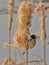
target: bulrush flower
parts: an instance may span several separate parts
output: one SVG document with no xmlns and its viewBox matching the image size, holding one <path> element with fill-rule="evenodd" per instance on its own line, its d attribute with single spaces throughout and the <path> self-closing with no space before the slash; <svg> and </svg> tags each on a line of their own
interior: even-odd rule
<svg viewBox="0 0 49 65">
<path fill-rule="evenodd" d="M 32 13 L 34 12 L 34 7 L 32 2 L 28 1 L 29 2 L 23 1 L 20 6 L 18 10 L 18 20 L 19 20 L 18 24 L 20 24 L 24 27 L 25 26 L 26 28 L 27 25 L 25 24 L 29 21 L 27 20 L 31 21 L 32 17 Z"/>
<path fill-rule="evenodd" d="M 20 6 L 18 10 L 18 28 L 16 34 L 15 32 L 14 41 L 15 44 L 13 45 L 19 45 L 21 47 L 25 48 L 25 50 L 27 45 L 29 46 L 27 48 L 30 49 L 34 47 L 35 45 L 35 41 L 36 43 L 35 39 L 37 38 L 31 37 L 29 29 L 31 25 L 32 14 L 34 11 L 34 6 L 32 2 L 28 1 L 23 1 Z M 30 37 L 30 38 L 29 39 L 29 37 Z"/>
</svg>

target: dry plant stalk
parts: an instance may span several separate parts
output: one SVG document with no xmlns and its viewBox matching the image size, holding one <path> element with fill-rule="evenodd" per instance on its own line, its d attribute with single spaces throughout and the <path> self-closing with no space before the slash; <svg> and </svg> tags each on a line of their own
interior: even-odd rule
<svg viewBox="0 0 49 65">
<path fill-rule="evenodd" d="M 41 27 L 40 25 L 41 31 L 40 37 L 43 43 L 44 43 L 46 39 L 46 35 L 45 22 L 45 11 L 43 3 L 41 3 L 35 8 L 35 12 L 40 12 L 41 16 L 40 17 L 40 21 Z"/>
<path fill-rule="evenodd" d="M 8 36 L 9 40 L 9 44 L 11 43 L 11 28 L 13 20 L 13 10 L 14 4 L 14 0 L 8 0 L 8 34 L 9 38 Z M 11 55 L 11 47 L 8 46 L 11 46 L 9 45 L 6 46 L 9 47 L 9 52 L 8 54 L 9 58 L 11 58 L 10 53 Z M 9 60 L 9 65 L 10 65 L 10 61 Z"/>
<path fill-rule="evenodd" d="M 43 5 L 41 12 L 41 39 L 43 43 L 43 65 L 46 65 L 46 35 L 45 22 L 45 10 Z"/>
<path fill-rule="evenodd" d="M 43 9 L 42 8 L 41 15 L 41 39 L 43 42 L 43 44 L 46 40 L 46 34 L 45 23 L 45 13 Z"/>
<path fill-rule="evenodd" d="M 43 65 L 46 65 L 46 35 L 45 22 L 45 9 L 43 3 L 40 4 L 40 6 L 39 4 L 35 10 L 36 12 L 40 12 L 41 16 L 40 18 L 41 22 L 40 20 L 41 24 L 40 22 L 41 25 L 40 27 L 41 29 L 41 33 L 40 37 L 43 43 Z"/>
<path fill-rule="evenodd" d="M 13 10 L 14 4 L 14 0 L 8 0 L 8 27 L 10 31 L 11 29 L 11 28 L 13 20 Z"/>
</svg>

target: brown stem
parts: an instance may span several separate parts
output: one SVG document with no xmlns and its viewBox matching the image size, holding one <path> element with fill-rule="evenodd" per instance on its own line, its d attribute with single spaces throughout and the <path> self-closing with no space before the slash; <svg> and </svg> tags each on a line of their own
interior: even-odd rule
<svg viewBox="0 0 49 65">
<path fill-rule="evenodd" d="M 44 42 L 43 45 L 43 65 L 46 65 L 46 42 Z"/>
<path fill-rule="evenodd" d="M 16 63 L 16 48 L 14 48 L 14 52 L 15 54 L 14 59 Z"/>
<path fill-rule="evenodd" d="M 26 65 L 28 65 L 28 43 L 26 46 Z"/>
</svg>

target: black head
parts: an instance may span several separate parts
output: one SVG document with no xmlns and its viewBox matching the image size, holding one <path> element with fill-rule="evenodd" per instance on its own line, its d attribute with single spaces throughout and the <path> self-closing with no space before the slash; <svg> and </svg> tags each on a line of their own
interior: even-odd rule
<svg viewBox="0 0 49 65">
<path fill-rule="evenodd" d="M 31 38 L 36 39 L 36 35 L 31 35 Z"/>
</svg>

